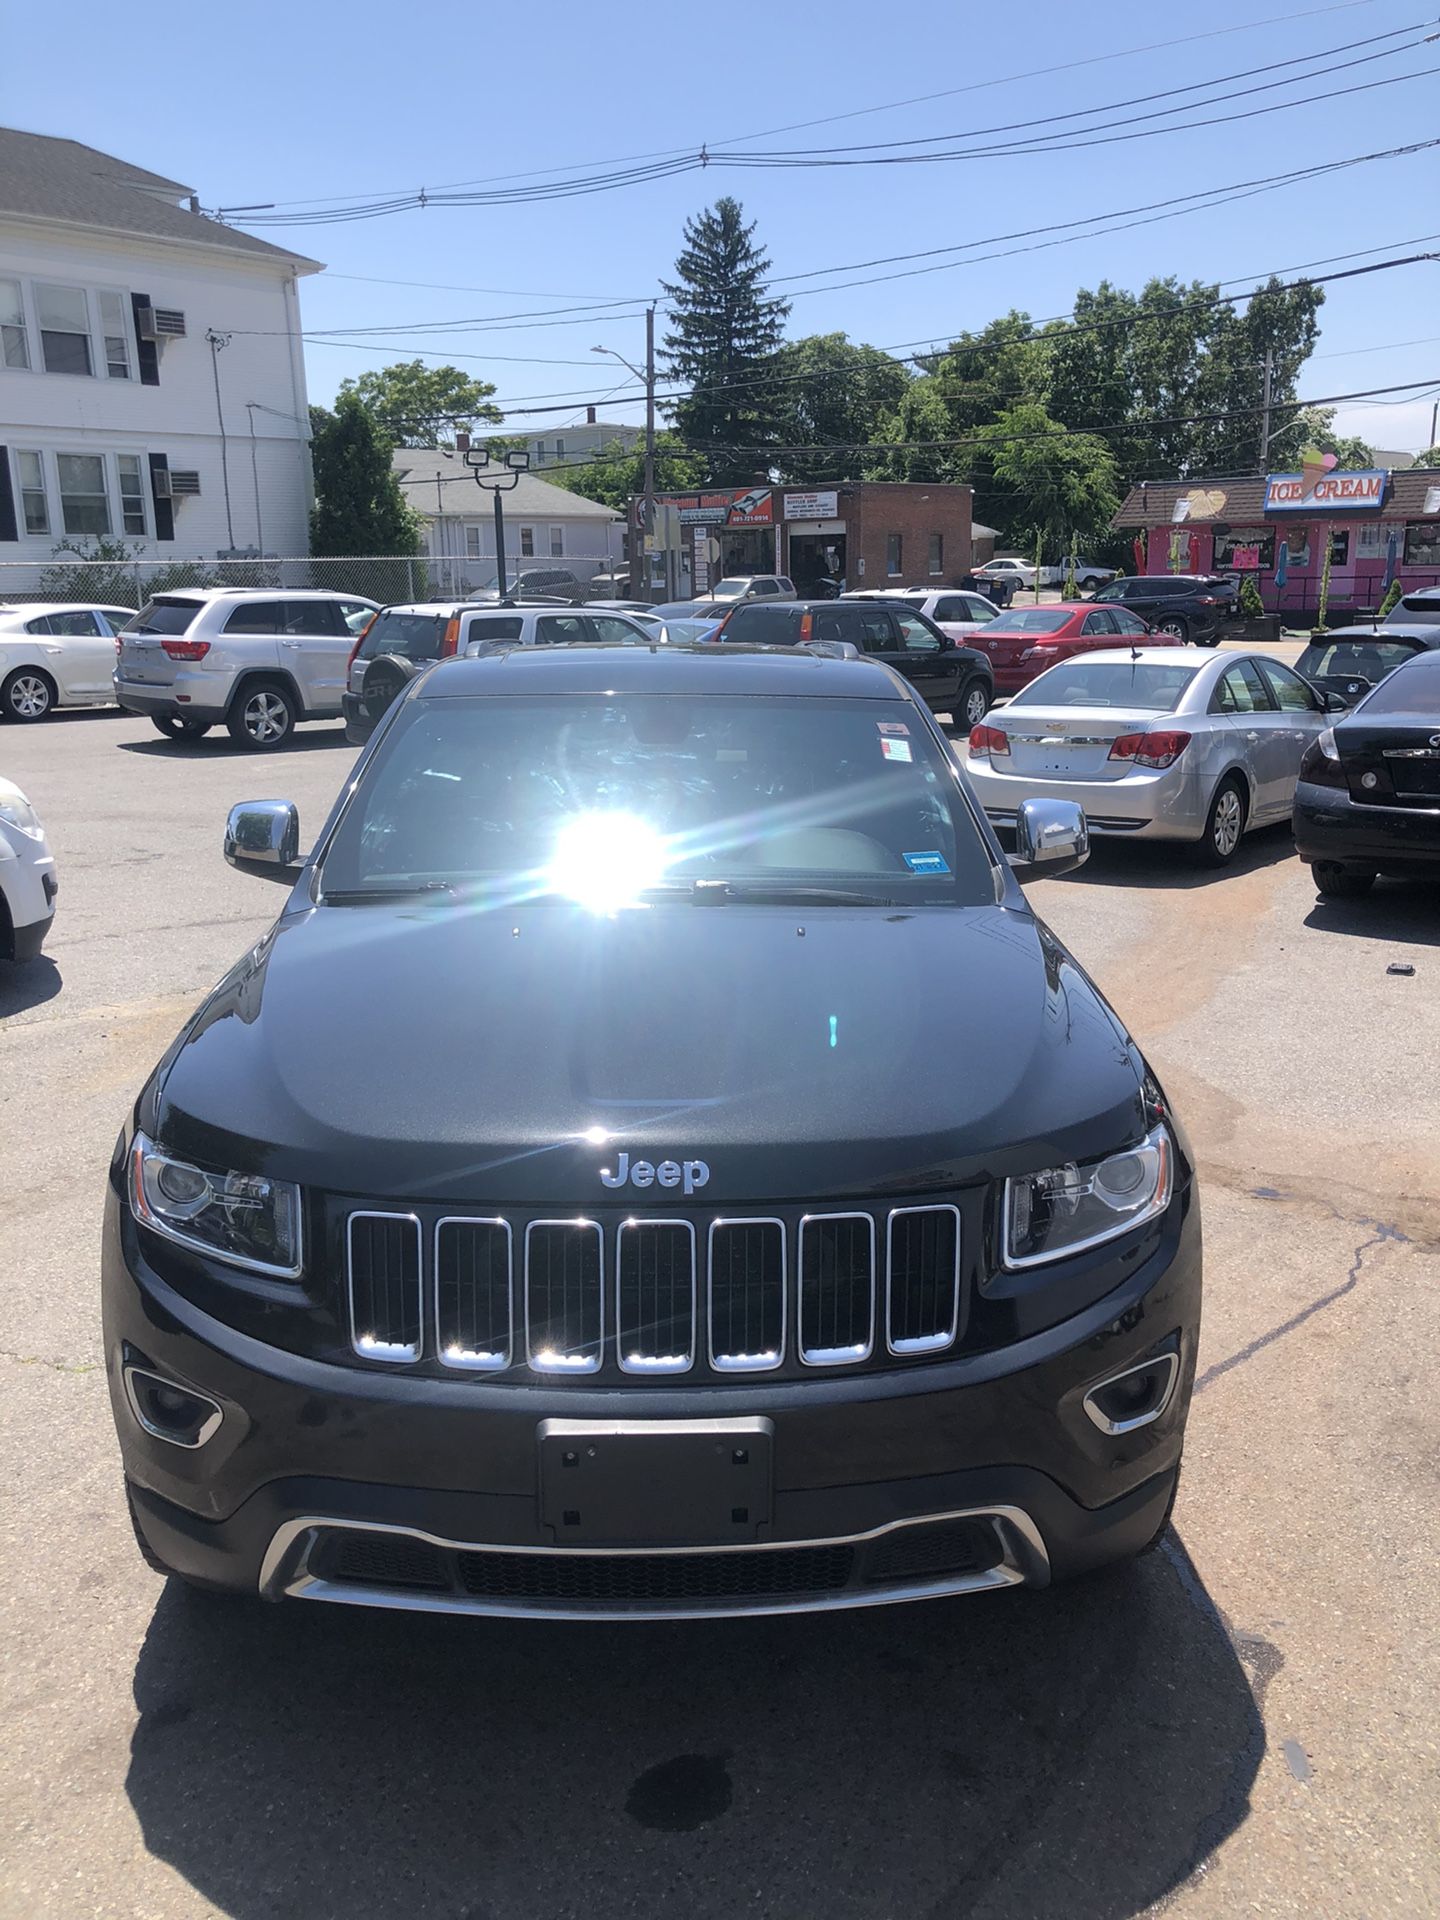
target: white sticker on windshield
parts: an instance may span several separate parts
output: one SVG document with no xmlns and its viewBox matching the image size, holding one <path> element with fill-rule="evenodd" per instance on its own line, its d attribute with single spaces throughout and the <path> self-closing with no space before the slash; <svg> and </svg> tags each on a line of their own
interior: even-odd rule
<svg viewBox="0 0 1440 1920">
<path fill-rule="evenodd" d="M 910 741 L 883 736 L 880 743 L 883 757 L 890 760 L 905 762 L 911 762 L 913 758 Z"/>
</svg>

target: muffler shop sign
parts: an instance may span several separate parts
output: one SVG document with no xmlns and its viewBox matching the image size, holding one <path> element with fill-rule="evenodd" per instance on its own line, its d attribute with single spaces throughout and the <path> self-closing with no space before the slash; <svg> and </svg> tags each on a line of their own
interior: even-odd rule
<svg viewBox="0 0 1440 1920">
<path fill-rule="evenodd" d="M 1268 475 L 1264 512 L 1271 513 L 1290 511 L 1325 512 L 1336 514 L 1380 510 L 1388 477 L 1387 470 L 1363 470 Z"/>
<path fill-rule="evenodd" d="M 696 495 L 670 496 L 672 503 L 678 505 L 680 523 L 685 525 L 744 527 L 773 525 L 773 505 L 771 489 L 762 487 L 741 491 L 706 492 Z"/>
</svg>

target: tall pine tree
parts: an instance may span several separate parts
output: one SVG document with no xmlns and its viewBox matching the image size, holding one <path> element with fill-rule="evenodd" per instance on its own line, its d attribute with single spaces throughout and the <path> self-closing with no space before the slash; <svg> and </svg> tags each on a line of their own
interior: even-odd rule
<svg viewBox="0 0 1440 1920">
<path fill-rule="evenodd" d="M 745 225 L 740 204 L 728 196 L 685 225 L 685 244 L 676 262 L 677 282 L 664 284 L 671 301 L 672 325 L 663 342 L 667 372 L 691 390 L 674 408 L 677 427 L 687 444 L 703 451 L 710 483 L 740 486 L 765 474 L 765 455 L 741 450 L 765 447 L 774 438 L 774 403 L 764 382 L 768 360 L 780 343 L 789 302 L 766 295 L 769 256 L 753 242 L 754 224 Z"/>
</svg>

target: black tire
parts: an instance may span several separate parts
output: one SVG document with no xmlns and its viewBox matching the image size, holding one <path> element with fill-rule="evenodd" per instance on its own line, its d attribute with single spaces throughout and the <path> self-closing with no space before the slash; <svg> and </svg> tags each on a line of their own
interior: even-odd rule
<svg viewBox="0 0 1440 1920">
<path fill-rule="evenodd" d="M 0 713 L 7 720 L 22 724 L 31 724 L 49 717 L 55 706 L 57 691 L 54 681 L 41 668 L 21 667 L 12 671 L 0 686 Z"/>
<path fill-rule="evenodd" d="M 289 688 L 282 681 L 266 679 L 247 681 L 233 699 L 226 720 L 227 729 L 235 743 L 251 751 L 270 752 L 285 746 L 292 739 L 299 716 L 297 704 Z"/>
<path fill-rule="evenodd" d="M 1240 778 L 1234 774 L 1225 776 L 1217 788 L 1208 813 L 1205 828 L 1196 850 L 1200 864 L 1211 867 L 1224 867 L 1234 859 L 1243 838 L 1248 811 L 1248 797 Z"/>
<path fill-rule="evenodd" d="M 417 669 L 414 663 L 396 655 L 380 655 L 368 664 L 362 681 L 361 698 L 368 720 L 375 726 L 416 674 Z"/>
<path fill-rule="evenodd" d="M 1377 877 L 1376 872 L 1346 867 L 1335 862 L 1315 862 L 1312 866 L 1312 876 L 1318 891 L 1327 897 L 1344 899 L 1361 897 L 1369 893 Z"/>
<path fill-rule="evenodd" d="M 151 715 L 152 724 L 162 735 L 173 740 L 196 740 L 209 733 L 212 723 L 188 719 L 177 715 Z"/>
<path fill-rule="evenodd" d="M 992 690 L 982 678 L 976 676 L 967 681 L 961 691 L 955 712 L 952 716 L 956 729 L 968 736 L 971 729 L 982 722 L 992 702 Z"/>
<path fill-rule="evenodd" d="M 1157 632 L 1169 635 L 1184 643 L 1188 643 L 1190 629 L 1186 620 L 1176 615 L 1164 615 L 1154 623 Z"/>
</svg>

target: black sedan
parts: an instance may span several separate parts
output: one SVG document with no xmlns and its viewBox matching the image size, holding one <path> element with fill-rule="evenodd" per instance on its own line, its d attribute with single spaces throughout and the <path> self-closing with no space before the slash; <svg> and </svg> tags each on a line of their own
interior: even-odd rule
<svg viewBox="0 0 1440 1920">
<path fill-rule="evenodd" d="M 934 713 L 949 714 L 956 728 L 966 733 L 982 721 L 994 698 L 994 676 L 988 657 L 943 632 L 933 621 L 903 600 L 744 602 L 732 609 L 716 637 L 723 643 L 786 645 L 825 643 L 851 644 L 860 654 L 885 662 L 908 680 Z"/>
<path fill-rule="evenodd" d="M 1367 893 L 1379 873 L 1402 878 L 1440 878 L 1440 650 L 1429 649 L 1391 672 L 1352 712 L 1319 735 L 1301 759 L 1293 813 L 1297 852 L 1311 867 L 1319 892 L 1339 898 Z"/>
<path fill-rule="evenodd" d="M 1354 626 L 1335 630 L 1306 646 L 1296 662 L 1296 671 L 1322 692 L 1337 695 L 1347 707 L 1353 707 L 1387 675 L 1423 651 L 1440 648 L 1440 623 L 1433 627 L 1417 626 L 1407 629 Z"/>
</svg>

